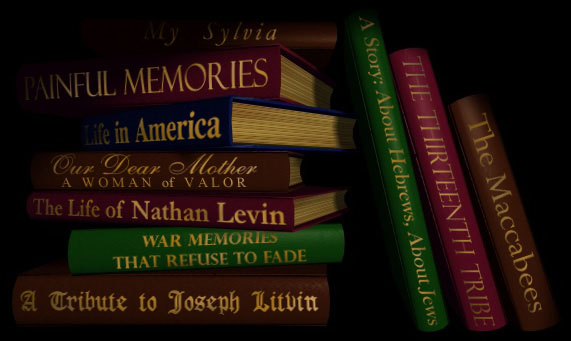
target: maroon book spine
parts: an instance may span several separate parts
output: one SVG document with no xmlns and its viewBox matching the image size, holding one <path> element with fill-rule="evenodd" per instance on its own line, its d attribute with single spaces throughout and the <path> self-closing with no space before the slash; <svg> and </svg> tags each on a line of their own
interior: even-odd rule
<svg viewBox="0 0 571 341">
<path fill-rule="evenodd" d="M 13 316 L 17 324 L 36 325 L 89 325 L 189 324 L 322 325 L 327 324 L 330 310 L 329 291 L 325 265 L 295 266 L 243 269 L 223 269 L 204 271 L 151 272 L 128 274 L 108 274 L 72 276 L 63 263 L 52 264 L 21 274 L 15 282 L 12 297 Z"/>
<path fill-rule="evenodd" d="M 21 107 L 28 111 L 79 117 L 100 112 L 129 107 L 136 107 L 188 101 L 231 95 L 238 96 L 288 100 L 280 95 L 281 77 L 281 55 L 283 54 L 297 63 L 311 69 L 303 59 L 296 57 L 280 45 L 239 48 L 228 50 L 206 50 L 170 55 L 133 56 L 23 65 L 19 72 L 17 79 L 17 94 Z"/>
<path fill-rule="evenodd" d="M 278 43 L 288 47 L 321 69 L 325 69 L 330 63 L 337 40 L 337 27 L 335 22 L 269 21 L 228 20 L 224 21 L 190 20 L 147 20 L 127 18 L 91 18 L 83 21 L 81 26 L 82 40 L 86 46 L 100 55 L 106 56 L 167 53 L 189 51 L 196 49 L 219 49 L 231 47 L 256 46 Z"/>
<path fill-rule="evenodd" d="M 342 213 L 345 208 L 343 198 L 345 191 L 341 190 L 306 187 L 297 191 L 285 193 L 241 193 L 237 194 L 225 193 L 218 194 L 186 193 L 130 192 L 58 191 L 34 192 L 28 197 L 27 210 L 30 218 L 42 220 L 150 225 L 209 227 L 282 231 L 290 231 L 326 220 Z M 295 200 L 335 192 L 335 203 L 339 209 L 301 224 L 296 223 L 296 205 Z"/>
</svg>

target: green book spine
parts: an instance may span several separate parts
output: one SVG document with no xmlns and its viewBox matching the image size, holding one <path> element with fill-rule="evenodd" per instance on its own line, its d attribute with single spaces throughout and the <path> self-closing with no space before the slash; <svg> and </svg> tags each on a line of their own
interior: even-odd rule
<svg viewBox="0 0 571 341">
<path fill-rule="evenodd" d="M 424 331 L 435 331 L 443 328 L 448 324 L 448 320 L 441 288 L 429 238 L 419 191 L 414 173 L 413 163 L 408 146 L 407 137 L 400 110 L 388 57 L 382 36 L 377 13 L 373 10 L 363 10 L 352 13 L 345 20 L 345 38 L 346 74 L 354 109 L 358 115 L 358 126 L 362 150 L 365 156 L 382 225 L 386 238 L 387 246 L 395 274 L 404 295 L 414 322 L 418 329 Z"/>
<path fill-rule="evenodd" d="M 281 232 L 185 227 L 164 227 L 73 230 L 69 238 L 68 251 L 68 263 L 71 274 L 127 272 L 231 267 L 268 266 L 319 263 L 333 263 L 342 261 L 344 250 L 344 235 L 341 223 L 328 223 L 314 226 L 294 232 Z"/>
</svg>

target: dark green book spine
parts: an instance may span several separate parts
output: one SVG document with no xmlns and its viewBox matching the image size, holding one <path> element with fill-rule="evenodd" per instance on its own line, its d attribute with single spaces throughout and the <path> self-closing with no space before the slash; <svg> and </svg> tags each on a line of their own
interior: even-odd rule
<svg viewBox="0 0 571 341">
<path fill-rule="evenodd" d="M 344 252 L 344 236 L 342 225 L 337 223 L 318 224 L 295 232 L 280 232 L 208 228 L 172 227 L 97 229 L 73 230 L 69 238 L 68 253 L 69 268 L 72 274 L 126 272 L 212 268 L 258 266 L 270 266 L 321 263 L 334 263 L 342 261 Z"/>
<path fill-rule="evenodd" d="M 426 225 L 419 191 L 414 173 L 413 163 L 408 146 L 407 137 L 399 106 L 388 57 L 382 36 L 377 12 L 372 10 L 364 10 L 350 14 L 345 21 L 345 38 L 346 74 L 354 108 L 358 116 L 358 127 L 378 209 L 396 276 L 402 289 L 415 324 L 420 331 L 434 331 L 444 328 L 448 323 L 446 310 Z"/>
</svg>

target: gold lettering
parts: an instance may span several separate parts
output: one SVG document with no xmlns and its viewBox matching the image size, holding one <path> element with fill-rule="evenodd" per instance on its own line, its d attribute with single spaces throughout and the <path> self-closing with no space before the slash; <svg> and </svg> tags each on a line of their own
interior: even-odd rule
<svg viewBox="0 0 571 341">
<path fill-rule="evenodd" d="M 245 85 L 244 80 L 244 76 L 249 76 L 253 73 L 244 71 L 244 64 L 249 65 L 253 64 L 253 60 L 249 59 L 251 60 L 239 60 L 238 63 L 238 74 L 239 86 L 238 86 L 240 89 L 245 88 L 252 88 L 255 86 L 254 83 L 248 84 L 250 85 Z"/>
<path fill-rule="evenodd" d="M 253 312 L 260 311 L 266 313 L 270 308 L 268 304 L 264 303 L 264 296 L 265 292 L 261 290 L 259 291 L 253 291 L 250 296 L 255 296 L 255 306 L 253 310 Z"/>
<path fill-rule="evenodd" d="M 182 140 L 189 139 L 187 140 L 196 139 L 219 139 L 222 135 L 220 131 L 220 119 L 216 116 L 210 117 L 207 121 L 204 117 L 194 121 L 195 112 L 191 111 L 189 115 L 191 119 L 182 121 L 172 121 L 149 124 L 145 124 L 144 118 L 140 118 L 137 128 L 135 143 L 141 143 L 167 141 Z M 185 127 L 189 129 L 182 129 Z"/>
<path fill-rule="evenodd" d="M 264 258 L 264 264 L 284 264 L 303 263 L 307 261 L 306 249 L 300 249 L 294 250 L 286 249 L 284 250 L 264 250 L 263 254 Z"/>
<path fill-rule="evenodd" d="M 494 202 L 495 202 L 507 196 L 512 196 L 512 194 L 511 190 L 507 189 L 498 189 L 499 185 L 501 185 L 506 179 L 507 178 L 505 173 L 502 174 L 502 175 L 495 177 L 490 178 L 486 177 L 486 181 L 488 185 L 492 182 L 492 186 L 490 187 L 490 191 L 491 193 L 498 192 L 498 194 L 496 195 L 492 195 L 492 198 Z"/>
<path fill-rule="evenodd" d="M 140 87 L 141 93 L 144 94 L 146 93 L 144 80 L 144 75 L 143 68 L 140 68 L 137 74 L 136 81 L 134 82 L 129 69 L 124 69 L 125 75 L 124 87 L 123 91 L 123 95 L 127 95 L 129 89 L 132 94 L 136 94 L 138 90 L 139 86 Z M 128 85 L 131 87 L 127 88 L 127 86 Z"/>
<path fill-rule="evenodd" d="M 94 172 L 95 166 L 87 166 L 75 165 L 76 155 L 72 153 L 66 154 L 60 154 L 55 156 L 51 159 L 52 169 L 52 173 L 59 175 L 67 174 L 74 175 L 86 175 Z"/>
<path fill-rule="evenodd" d="M 372 21 L 369 21 L 369 20 L 365 18 L 359 17 L 361 31 L 364 31 L 369 28 L 375 25 L 376 24 Z"/>
<path fill-rule="evenodd" d="M 130 175 L 149 175 L 156 174 L 160 173 L 160 166 L 151 166 L 147 165 L 137 166 L 131 165 L 130 160 L 130 154 L 114 153 L 110 153 L 103 156 L 101 162 L 107 170 L 103 171 L 102 174 L 107 175 L 129 174 Z"/>
<path fill-rule="evenodd" d="M 239 209 L 227 216 L 225 212 L 225 202 L 217 202 L 218 210 L 218 222 L 223 223 L 234 223 L 243 224 L 248 223 L 252 224 L 273 225 L 285 225 L 285 212 L 278 210 L 267 210 L 267 203 L 262 203 L 262 209 L 253 210 L 249 209 L 243 210 Z"/>
<path fill-rule="evenodd" d="M 227 311 L 237 315 L 240 309 L 240 299 L 234 290 L 225 295 L 215 296 L 188 296 L 184 297 L 185 291 L 172 290 L 167 294 L 172 303 L 172 308 L 166 313 L 169 314 L 177 315 L 183 310 L 187 312 L 198 311 L 203 311 L 206 309 L 215 312 L 217 311 L 220 315 L 224 315 Z"/>
<path fill-rule="evenodd" d="M 186 68 L 184 76 L 184 83 L 187 89 L 192 92 L 196 92 L 202 89 L 206 83 L 208 76 L 207 78 L 207 73 L 206 69 L 202 64 L 198 63 L 193 63 Z M 195 79 L 194 77 L 191 79 L 189 78 L 190 74 L 192 68 L 197 68 L 201 74 L 202 82 L 200 86 L 196 87 L 196 88 L 191 85 L 191 81 Z"/>
<path fill-rule="evenodd" d="M 176 84 L 178 83 L 178 91 L 183 93 L 184 89 L 182 79 L 182 65 L 178 65 L 174 74 L 173 78 L 170 77 L 169 74 L 167 67 L 165 66 L 162 67 L 161 89 L 164 89 L 166 80 L 166 84 L 167 83 L 169 91 L 171 92 L 173 91 Z M 163 91 L 160 92 L 164 92 L 164 90 Z"/>
<path fill-rule="evenodd" d="M 212 25 L 216 24 L 212 22 L 209 22 L 207 25 L 207 29 L 208 35 L 203 35 L 202 38 L 204 40 L 212 40 L 214 37 L 214 33 L 212 29 Z"/>
<path fill-rule="evenodd" d="M 281 313 L 282 312 L 292 312 L 296 311 L 300 312 L 304 311 L 311 312 L 315 312 L 319 310 L 318 304 L 317 303 L 318 297 L 311 295 L 306 295 L 301 291 L 296 295 L 289 292 L 286 293 L 273 291 L 268 300 L 265 299 L 265 291 L 260 290 L 258 291 L 253 291 L 250 295 L 255 297 L 255 306 L 252 311 L 265 313 L 269 311 Z"/>
<path fill-rule="evenodd" d="M 492 130 L 487 117 L 485 111 L 482 115 L 484 119 L 480 122 L 473 125 L 468 126 L 470 132 L 475 129 L 478 129 L 478 133 L 480 130 L 480 128 L 486 128 L 485 132 L 489 134 L 476 138 L 472 139 L 477 152 L 480 156 L 480 166 L 485 167 L 491 163 L 493 159 L 489 152 L 483 153 L 488 147 L 488 140 L 493 138 L 496 136 Z"/>
<path fill-rule="evenodd" d="M 147 78 L 146 76 L 147 81 L 147 85 L 146 90 L 147 88 L 148 93 L 152 94 L 155 93 L 160 93 L 164 92 L 162 86 L 158 89 L 153 89 L 153 85 L 154 83 L 158 83 L 159 79 L 155 76 L 153 76 L 153 71 L 157 71 L 161 69 L 160 67 L 156 66 L 154 67 L 148 67 L 146 68 L 147 74 Z"/>
<path fill-rule="evenodd" d="M 269 75 L 263 70 L 259 64 L 263 63 L 267 65 L 267 59 L 265 58 L 258 58 L 254 64 L 254 72 L 257 74 L 262 76 L 264 80 L 261 84 L 258 84 L 255 79 L 254 82 L 254 87 L 265 87 L 268 83 L 269 79 Z"/>
<path fill-rule="evenodd" d="M 223 85 L 222 82 L 219 77 L 222 67 L 220 63 L 214 62 L 208 64 L 209 70 L 208 68 L 209 76 L 209 85 L 208 90 L 213 90 L 214 89 L 213 84 L 213 80 L 215 80 L 219 87 L 223 90 L 227 90 L 229 88 Z M 216 67 L 216 71 L 214 70 L 214 66 Z"/>
<path fill-rule="evenodd" d="M 29 312 L 33 312 L 37 311 L 37 308 L 35 303 L 36 301 L 36 291 L 34 290 L 26 290 L 21 293 L 19 297 L 20 297 L 20 301 L 22 302 L 21 309 L 22 311 Z"/>
<path fill-rule="evenodd" d="M 90 291 L 82 291 L 77 295 L 71 295 L 67 292 L 55 291 L 48 295 L 51 308 L 56 311 L 90 311 L 94 310 L 100 312 L 108 312 L 125 311 L 127 308 L 126 304 L 127 298 L 123 296 L 116 297 L 114 293 L 102 296 L 98 295 L 92 295 Z"/>
</svg>

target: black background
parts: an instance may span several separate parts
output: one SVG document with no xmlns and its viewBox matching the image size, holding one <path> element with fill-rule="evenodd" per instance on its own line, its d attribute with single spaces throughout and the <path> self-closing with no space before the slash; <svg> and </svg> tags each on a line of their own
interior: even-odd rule
<svg viewBox="0 0 571 341">
<path fill-rule="evenodd" d="M 66 255 L 69 228 L 61 225 L 30 222 L 25 212 L 26 197 L 31 191 L 28 175 L 30 157 L 34 151 L 80 148 L 76 122 L 20 111 L 15 98 L 15 77 L 18 67 L 24 63 L 84 58 L 95 56 L 81 44 L 78 25 L 84 17 L 109 16 L 160 19 L 208 18 L 212 19 L 263 20 L 279 19 L 296 20 L 333 20 L 339 22 L 357 5 L 340 3 L 319 4 L 316 8 L 307 8 L 308 3 L 243 3 L 230 6 L 218 3 L 199 8 L 174 2 L 158 1 L 151 4 L 140 2 L 119 5 L 115 3 L 80 3 L 66 6 L 22 4 L 4 13 L 2 42 L 4 59 L 2 132 L 3 146 L 3 184 L 2 225 L 4 323 L 18 334 L 38 333 L 80 335 L 114 335 L 123 332 L 170 336 L 174 333 L 191 337 L 200 334 L 218 338 L 231 337 L 236 333 L 258 338 L 335 336 L 342 332 L 362 335 L 372 331 L 371 337 L 438 339 L 460 336 L 465 339 L 501 338 L 510 337 L 537 339 L 566 332 L 568 285 L 564 277 L 569 272 L 568 205 L 568 140 L 569 56 L 563 9 L 547 3 L 500 7 L 491 3 L 473 2 L 442 6 L 376 2 L 388 51 L 412 46 L 428 48 L 445 103 L 477 91 L 490 94 L 506 148 L 547 274 L 562 315 L 562 322 L 545 332 L 522 333 L 513 323 L 499 331 L 488 333 L 467 332 L 454 318 L 446 330 L 432 334 L 418 333 L 410 323 L 388 269 L 367 186 L 365 170 L 360 160 L 348 165 L 353 176 L 353 193 L 348 199 L 352 209 L 346 220 L 347 247 L 344 263 L 330 265 L 330 283 L 332 294 L 331 320 L 327 327 L 168 327 L 24 328 L 15 326 L 11 316 L 11 291 L 17 273 Z M 336 59 L 331 70 L 334 76 L 343 72 L 342 59 Z"/>
</svg>

